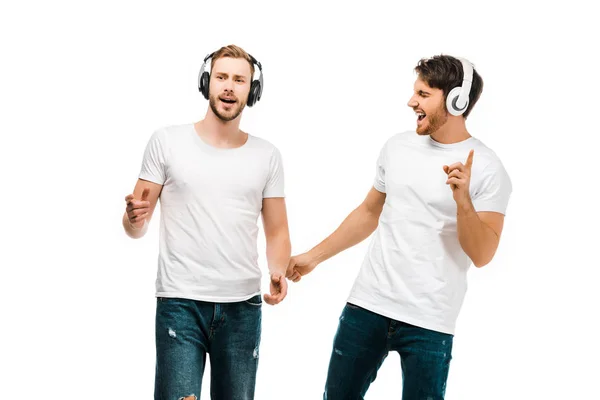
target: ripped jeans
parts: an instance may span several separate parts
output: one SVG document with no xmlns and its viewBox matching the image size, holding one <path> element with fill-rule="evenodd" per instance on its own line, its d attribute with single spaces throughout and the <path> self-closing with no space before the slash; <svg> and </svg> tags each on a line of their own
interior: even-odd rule
<svg viewBox="0 0 600 400">
<path fill-rule="evenodd" d="M 453 342 L 453 335 L 430 330 L 385 317 L 352 304 L 347 303 L 342 312 L 333 345 L 323 399 L 328 400 L 356 400 L 363 399 L 371 383 L 375 380 L 378 370 L 390 351 L 396 351 L 400 354 L 402 375 L 402 400 L 444 400 Z"/>
<path fill-rule="evenodd" d="M 156 357 L 155 400 L 199 399 L 207 353 L 210 358 L 211 381 L 210 386 L 211 400 L 252 400 L 254 396 L 261 332 L 262 300 L 259 294 L 246 301 L 231 303 L 215 303 L 176 298 L 157 298 L 156 321 Z"/>
</svg>

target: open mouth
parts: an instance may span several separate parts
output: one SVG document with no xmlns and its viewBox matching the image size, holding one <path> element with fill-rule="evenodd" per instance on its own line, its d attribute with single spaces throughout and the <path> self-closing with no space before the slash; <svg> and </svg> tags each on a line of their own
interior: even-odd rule
<svg viewBox="0 0 600 400">
<path fill-rule="evenodd" d="M 236 103 L 236 100 L 232 98 L 220 98 L 220 100 L 224 103 L 228 104 L 232 104 Z"/>
<path fill-rule="evenodd" d="M 415 111 L 415 112 L 417 116 L 417 123 L 421 123 L 426 117 L 426 114 L 422 111 Z"/>
</svg>

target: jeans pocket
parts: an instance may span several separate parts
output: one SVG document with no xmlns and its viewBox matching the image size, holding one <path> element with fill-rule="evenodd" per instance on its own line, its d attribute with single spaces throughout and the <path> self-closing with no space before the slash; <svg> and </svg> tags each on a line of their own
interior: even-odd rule
<svg viewBox="0 0 600 400">
<path fill-rule="evenodd" d="M 191 300 L 181 298 L 173 297 L 157 297 L 157 301 L 161 303 L 169 303 L 184 302 L 188 301 L 187 302 L 193 301 Z"/>
<path fill-rule="evenodd" d="M 262 298 L 260 294 L 255 296 L 254 296 L 251 298 L 243 302 L 245 302 L 245 303 L 253 306 L 258 307 L 262 305 Z"/>
</svg>

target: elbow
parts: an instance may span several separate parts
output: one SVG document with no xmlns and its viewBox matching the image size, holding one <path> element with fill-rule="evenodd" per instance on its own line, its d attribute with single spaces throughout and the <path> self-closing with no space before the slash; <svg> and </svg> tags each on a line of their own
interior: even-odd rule
<svg viewBox="0 0 600 400">
<path fill-rule="evenodd" d="M 483 244 L 465 243 L 461 240 L 461 246 L 466 254 L 469 258 L 475 267 L 481 268 L 487 265 L 491 262 L 495 255 L 497 248 L 497 243 L 493 244 L 489 243 Z"/>
<path fill-rule="evenodd" d="M 363 222 L 364 225 L 368 230 L 371 234 L 378 227 L 379 223 L 379 219 L 381 212 L 380 210 L 372 210 L 365 206 L 366 207 L 359 207 L 358 211 L 359 211 L 361 215 L 358 219 Z"/>
</svg>

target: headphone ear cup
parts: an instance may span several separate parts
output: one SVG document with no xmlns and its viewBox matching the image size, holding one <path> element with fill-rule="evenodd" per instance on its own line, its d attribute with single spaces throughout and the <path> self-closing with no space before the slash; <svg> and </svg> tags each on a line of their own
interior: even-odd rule
<svg viewBox="0 0 600 400">
<path fill-rule="evenodd" d="M 460 108 L 458 107 L 457 102 L 461 92 L 461 87 L 456 87 L 451 90 L 446 99 L 446 107 L 449 113 L 455 116 L 461 115 L 465 112 L 467 108 L 469 103 L 468 98 L 466 103 L 464 107 Z"/>
<path fill-rule="evenodd" d="M 260 99 L 260 82 L 257 80 L 253 80 L 251 84 L 251 86 L 248 98 L 247 104 L 250 108 L 251 107 Z"/>
<path fill-rule="evenodd" d="M 209 73 L 205 71 L 205 72 L 202 73 L 200 81 L 200 85 L 199 89 L 203 96 L 208 100 L 209 98 L 209 85 L 210 77 Z"/>
</svg>

